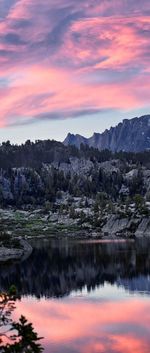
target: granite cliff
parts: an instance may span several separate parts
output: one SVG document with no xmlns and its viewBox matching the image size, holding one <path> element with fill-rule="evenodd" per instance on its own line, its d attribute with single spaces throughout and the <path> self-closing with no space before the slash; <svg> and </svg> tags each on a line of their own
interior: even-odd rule
<svg viewBox="0 0 150 353">
<path fill-rule="evenodd" d="M 146 115 L 139 118 L 134 118 L 130 120 L 125 119 L 115 127 L 112 127 L 108 130 L 106 130 L 102 133 L 94 133 L 92 137 L 86 138 L 80 135 L 69 134 L 64 141 L 64 145 L 74 145 L 79 148 L 80 144 L 84 144 L 90 147 L 98 148 L 100 150 L 108 149 L 114 152 L 124 151 L 129 152 L 138 152 L 148 150 L 150 150 L 150 115 Z"/>
</svg>

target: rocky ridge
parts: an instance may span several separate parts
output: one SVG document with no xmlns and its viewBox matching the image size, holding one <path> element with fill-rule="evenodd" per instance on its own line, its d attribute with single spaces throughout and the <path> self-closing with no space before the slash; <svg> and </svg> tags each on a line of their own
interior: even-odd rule
<svg viewBox="0 0 150 353">
<path fill-rule="evenodd" d="M 94 133 L 92 137 L 86 138 L 80 135 L 69 134 L 64 141 L 64 145 L 74 145 L 79 148 L 81 144 L 89 145 L 87 146 L 97 148 L 100 150 L 108 149 L 114 152 L 124 151 L 129 152 L 137 152 L 146 150 L 150 150 L 150 115 L 146 115 L 139 118 L 134 118 L 130 120 L 129 119 L 125 119 L 115 127 L 112 127 L 108 130 L 106 130 L 102 133 Z"/>
</svg>

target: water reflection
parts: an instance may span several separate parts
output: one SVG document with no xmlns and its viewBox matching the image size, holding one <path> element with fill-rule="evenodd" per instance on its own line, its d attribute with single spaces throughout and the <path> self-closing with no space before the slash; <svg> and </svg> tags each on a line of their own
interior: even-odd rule
<svg viewBox="0 0 150 353">
<path fill-rule="evenodd" d="M 116 284 L 125 288 L 129 291 L 133 291 L 150 293 L 150 258 L 149 245 L 147 241 L 131 242 L 111 242 L 105 243 L 65 241 L 39 241 L 34 244 L 34 250 L 29 259 L 19 264 L 0 266 L 0 288 L 7 290 L 12 283 L 16 285 L 22 295 L 33 295 L 39 298 L 43 296 L 48 297 L 61 297 L 69 294 L 74 290 L 82 290 L 86 285 L 88 292 L 107 283 Z"/>
<path fill-rule="evenodd" d="M 93 242 L 57 241 L 39 241 L 34 244 L 34 250 L 30 258 L 19 264 L 1 266 L 0 277 L 0 289 L 6 289 L 14 282 L 22 295 L 22 299 L 18 303 L 13 317 L 17 320 L 22 313 L 32 323 L 39 335 L 45 337 L 42 343 L 45 353 L 150 353 L 150 302 L 149 298 L 150 290 L 150 263 L 149 242 L 145 241 L 131 242 Z"/>
<path fill-rule="evenodd" d="M 138 297 L 126 298 L 119 300 L 91 300 L 79 297 L 77 298 L 68 298 L 61 300 L 49 300 L 41 299 L 40 303 L 31 299 L 23 299 L 18 305 L 18 314 L 23 311 L 26 316 L 31 318 L 35 328 L 41 335 L 45 337 L 43 344 L 45 348 L 45 353 L 81 353 L 148 353 L 150 345 L 150 304 L 148 300 L 139 299 Z"/>
</svg>

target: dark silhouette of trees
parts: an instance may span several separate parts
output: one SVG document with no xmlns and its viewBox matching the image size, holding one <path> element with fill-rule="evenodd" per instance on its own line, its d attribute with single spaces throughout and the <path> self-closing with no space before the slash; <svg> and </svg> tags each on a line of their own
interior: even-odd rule
<svg viewBox="0 0 150 353">
<path fill-rule="evenodd" d="M 31 323 L 28 323 L 25 317 L 21 315 L 21 316 L 18 322 L 14 322 L 11 317 L 12 312 L 15 308 L 15 303 L 18 298 L 18 295 L 15 286 L 11 286 L 9 292 L 0 292 L 0 352 L 3 353 L 40 353 L 44 350 L 39 342 L 40 339 L 34 329 Z M 5 344 L 3 343 L 5 338 Z"/>
</svg>

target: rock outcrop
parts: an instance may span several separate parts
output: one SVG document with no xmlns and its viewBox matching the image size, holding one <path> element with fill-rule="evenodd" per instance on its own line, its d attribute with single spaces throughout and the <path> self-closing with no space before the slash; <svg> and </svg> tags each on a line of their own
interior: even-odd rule
<svg viewBox="0 0 150 353">
<path fill-rule="evenodd" d="M 125 216 L 120 217 L 119 215 L 110 215 L 105 223 L 101 229 L 101 231 L 104 236 L 113 237 L 121 236 L 122 237 L 128 237 L 132 236 L 136 238 L 145 237 L 150 237 L 150 219 L 149 217 L 135 216 L 129 217 Z"/>
<path fill-rule="evenodd" d="M 139 224 L 139 225 L 135 233 L 135 236 L 138 237 L 142 237 L 143 235 L 146 236 L 150 237 L 150 219 L 149 217 L 145 218 L 147 217 L 143 218 Z"/>
<path fill-rule="evenodd" d="M 32 246 L 26 241 L 22 239 L 20 241 L 20 248 L 9 247 L 5 247 L 5 246 L 0 247 L 0 263 L 15 260 L 25 260 L 32 252 Z"/>
</svg>

